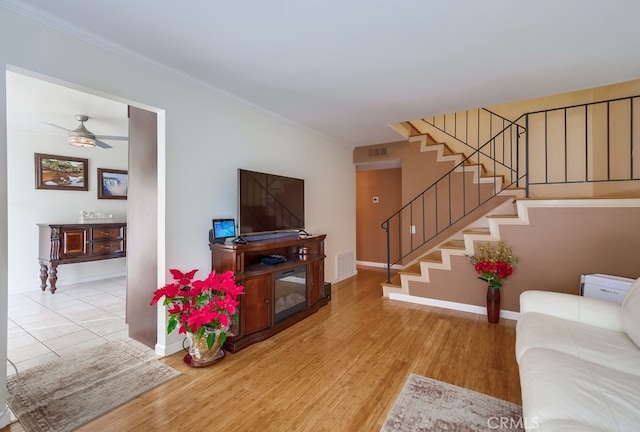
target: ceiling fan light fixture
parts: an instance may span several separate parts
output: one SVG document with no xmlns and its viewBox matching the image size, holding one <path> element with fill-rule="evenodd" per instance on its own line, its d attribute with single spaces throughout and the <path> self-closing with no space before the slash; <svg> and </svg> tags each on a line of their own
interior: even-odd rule
<svg viewBox="0 0 640 432">
<path fill-rule="evenodd" d="M 83 147 L 95 147 L 96 143 L 95 138 L 88 137 L 84 136 L 79 136 L 75 135 L 73 136 L 69 136 L 68 143 L 69 144 L 74 146 Z"/>
<path fill-rule="evenodd" d="M 69 132 L 68 144 L 80 147 L 96 147 L 96 136 L 86 129 L 83 122 L 88 120 L 88 116 L 82 115 L 76 115 L 76 119 L 82 123 L 74 130 Z"/>
</svg>

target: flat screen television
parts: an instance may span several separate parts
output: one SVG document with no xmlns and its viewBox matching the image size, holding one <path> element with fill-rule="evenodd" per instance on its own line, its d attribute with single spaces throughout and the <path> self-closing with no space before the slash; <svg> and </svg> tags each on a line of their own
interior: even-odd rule
<svg viewBox="0 0 640 432">
<path fill-rule="evenodd" d="M 242 169 L 238 169 L 239 205 L 239 234 L 259 233 L 285 231 L 304 230 L 305 224 L 304 199 L 304 180 L 280 175 L 259 172 Z"/>
</svg>

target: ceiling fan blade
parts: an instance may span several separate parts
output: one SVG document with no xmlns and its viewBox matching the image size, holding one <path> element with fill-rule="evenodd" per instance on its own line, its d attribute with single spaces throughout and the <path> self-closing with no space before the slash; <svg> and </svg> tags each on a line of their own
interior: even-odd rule
<svg viewBox="0 0 640 432">
<path fill-rule="evenodd" d="M 68 129 L 53 123 L 42 121 L 42 123 L 47 124 L 54 127 L 64 130 L 68 132 L 72 130 L 70 129 Z"/>
<path fill-rule="evenodd" d="M 99 135 L 95 135 L 96 139 L 109 140 L 128 141 L 129 138 L 127 137 L 121 136 L 117 136 Z"/>
<path fill-rule="evenodd" d="M 102 148 L 107 149 L 112 148 L 112 146 L 100 140 L 96 139 L 96 146 Z"/>
</svg>

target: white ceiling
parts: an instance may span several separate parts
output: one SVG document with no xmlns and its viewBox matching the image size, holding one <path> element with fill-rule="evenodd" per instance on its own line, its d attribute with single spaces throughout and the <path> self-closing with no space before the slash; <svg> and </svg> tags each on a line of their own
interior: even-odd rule
<svg viewBox="0 0 640 432">
<path fill-rule="evenodd" d="M 0 0 L 1 5 L 94 43 L 160 65 L 295 122 L 351 147 L 399 140 L 399 136 L 387 126 L 399 121 L 560 93 L 640 78 L 640 0 L 405 0 L 249 0 L 239 1 L 111 0 L 107 1 L 55 0 Z"/>
<path fill-rule="evenodd" d="M 9 71 L 7 75 L 7 99 L 10 103 L 7 112 L 7 126 L 12 132 L 34 135 L 60 136 L 60 142 L 65 143 L 68 137 L 68 132 L 60 128 L 75 129 L 80 124 L 75 118 L 76 114 L 90 115 L 90 119 L 85 124 L 86 128 L 97 135 L 128 136 L 128 108 L 126 104 L 72 89 L 45 81 Z M 108 145 L 122 147 L 127 145 L 127 141 L 104 140 Z M 59 129 L 47 123 L 58 125 Z"/>
</svg>

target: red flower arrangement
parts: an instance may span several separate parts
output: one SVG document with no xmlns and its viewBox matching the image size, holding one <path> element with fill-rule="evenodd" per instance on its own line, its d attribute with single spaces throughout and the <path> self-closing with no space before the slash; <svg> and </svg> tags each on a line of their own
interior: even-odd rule
<svg viewBox="0 0 640 432">
<path fill-rule="evenodd" d="M 227 336 L 226 331 L 229 325 L 237 320 L 239 303 L 236 298 L 243 293 L 243 286 L 236 285 L 234 274 L 231 270 L 218 275 L 214 270 L 204 280 L 193 280 L 198 270 L 195 269 L 185 273 L 175 269 L 170 270 L 175 282 L 155 290 L 151 305 L 155 304 L 164 296 L 164 306 L 169 306 L 169 319 L 166 333 L 171 333 L 180 323 L 179 334 L 192 333 L 199 338 L 203 337 L 207 328 L 220 330 L 220 345 L 224 344 Z M 207 344 L 210 349 L 214 345 L 215 334 L 207 334 Z"/>
<path fill-rule="evenodd" d="M 510 247 L 503 242 L 499 242 L 498 246 L 494 247 L 487 243 L 483 246 L 478 246 L 478 253 L 468 258 L 474 266 L 476 271 L 480 276 L 478 278 L 487 282 L 491 287 L 500 288 L 502 285 L 502 281 L 512 274 L 513 270 L 513 264 L 518 263 L 518 258 L 513 255 Z"/>
</svg>

